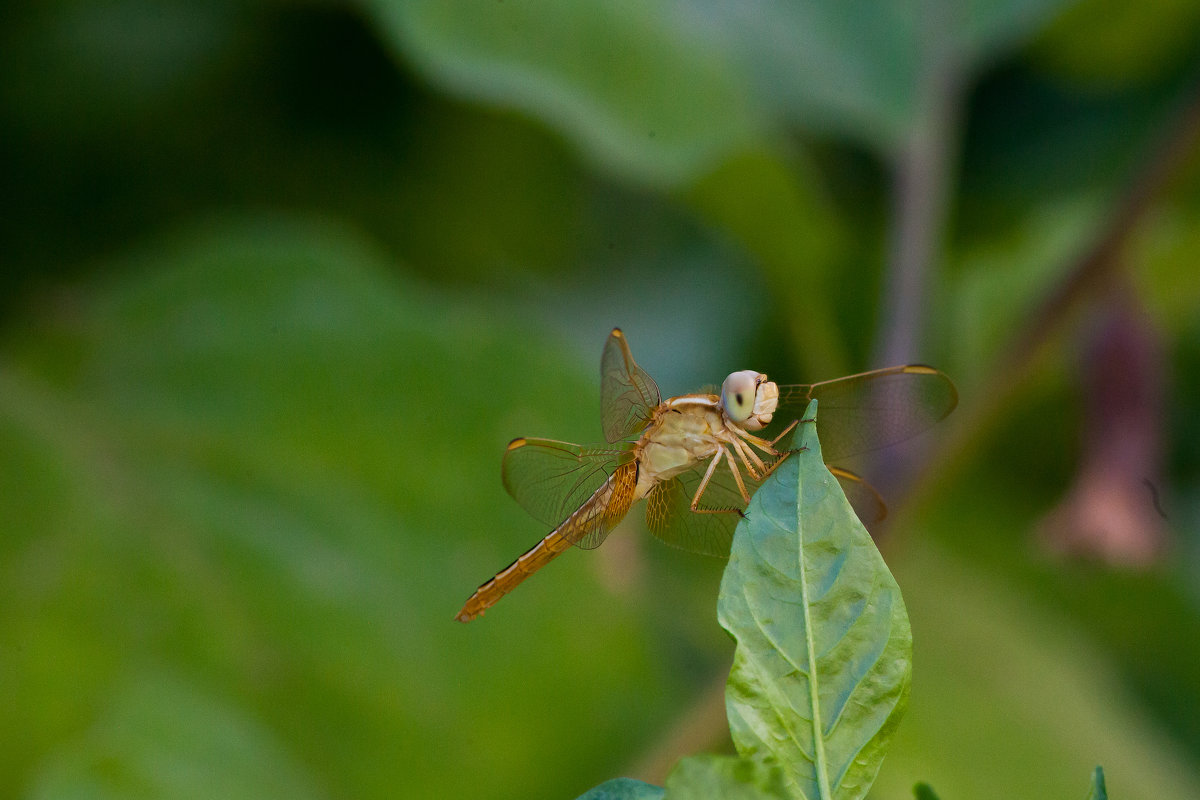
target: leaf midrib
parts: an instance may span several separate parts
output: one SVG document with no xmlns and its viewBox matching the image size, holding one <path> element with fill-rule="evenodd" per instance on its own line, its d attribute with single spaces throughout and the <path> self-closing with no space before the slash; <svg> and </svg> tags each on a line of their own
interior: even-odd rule
<svg viewBox="0 0 1200 800">
<path fill-rule="evenodd" d="M 819 683 L 809 597 L 809 589 L 804 554 L 805 548 L 801 498 L 803 492 L 804 476 L 798 471 L 796 502 L 796 528 L 798 539 L 798 562 L 809 677 L 808 681 L 811 712 L 811 723 L 813 731 L 815 765 L 819 796 L 823 800 L 832 800 L 832 794 L 829 782 L 821 719 L 819 692 Z"/>
</svg>

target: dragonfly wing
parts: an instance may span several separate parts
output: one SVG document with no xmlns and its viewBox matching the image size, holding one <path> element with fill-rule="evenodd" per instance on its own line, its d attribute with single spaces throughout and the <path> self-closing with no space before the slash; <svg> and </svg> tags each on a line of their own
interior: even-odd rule
<svg viewBox="0 0 1200 800">
<path fill-rule="evenodd" d="M 725 510 L 730 513 L 696 513 L 691 510 L 691 504 L 710 462 L 705 461 L 675 477 L 658 483 L 647 497 L 647 526 L 654 535 L 669 545 L 701 554 L 728 558 L 735 528 L 746 506 L 727 462 L 723 459 L 712 476 L 698 504 L 700 508 Z M 762 481 L 753 480 L 743 469 L 741 474 L 748 493 L 752 496 Z"/>
<path fill-rule="evenodd" d="M 691 511 L 690 505 L 703 475 L 703 469 L 693 469 L 657 485 L 647 498 L 647 525 L 653 534 L 669 545 L 694 552 L 720 557 L 728 556 L 735 528 L 741 516 L 735 513 L 699 514 Z M 885 518 L 887 511 L 886 504 L 873 486 L 851 471 L 836 467 L 829 467 L 856 513 L 865 525 L 871 525 Z M 700 507 L 745 510 L 746 506 L 726 464 L 721 464 L 712 478 L 700 502 Z M 748 492 L 753 495 L 761 484 L 743 471 L 742 476 Z"/>
<path fill-rule="evenodd" d="M 887 514 L 886 503 L 875 488 L 856 474 L 846 469 L 827 465 L 828 469 L 837 479 L 843 491 L 855 512 L 865 526 L 870 526 L 884 519 Z"/>
<path fill-rule="evenodd" d="M 583 549 L 593 549 L 598 547 L 627 514 L 634 501 L 634 493 L 637 483 L 637 464 L 631 461 L 618 466 L 610 478 L 549 536 L 557 535 L 567 542 Z"/>
<path fill-rule="evenodd" d="M 810 385 L 780 385 L 778 418 L 791 419 L 802 413 L 810 400 L 818 399 L 817 428 L 824 457 L 827 462 L 876 450 L 908 439 L 926 430 L 948 415 L 957 406 L 957 391 L 949 378 L 934 368 L 918 365 L 908 365 L 877 370 Z"/>
<path fill-rule="evenodd" d="M 607 341 L 602 358 L 601 371 L 601 410 L 603 431 L 606 439 L 611 443 L 626 439 L 643 429 L 650 420 L 654 409 L 661 403 L 661 397 L 658 387 L 652 378 L 635 363 L 626 339 L 620 329 L 614 328 Z"/>
<path fill-rule="evenodd" d="M 621 466 L 633 463 L 633 453 L 630 449 L 591 447 L 546 439 L 518 438 L 509 444 L 503 459 L 502 478 L 506 490 L 527 512 L 546 525 L 557 527 L 586 504 Z"/>
</svg>

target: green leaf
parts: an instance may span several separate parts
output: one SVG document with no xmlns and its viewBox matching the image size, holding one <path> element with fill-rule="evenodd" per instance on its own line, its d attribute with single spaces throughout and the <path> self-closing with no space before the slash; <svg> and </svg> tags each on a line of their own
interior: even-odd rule
<svg viewBox="0 0 1200 800">
<path fill-rule="evenodd" d="M 916 784 L 913 788 L 914 797 L 918 800 L 939 800 L 938 796 L 928 784 L 922 782 Z"/>
<path fill-rule="evenodd" d="M 1107 800 L 1108 797 L 1105 782 L 1103 768 L 1100 766 L 1096 766 L 1092 775 L 1092 783 L 1088 797 L 1088 800 Z"/>
<path fill-rule="evenodd" d="M 645 782 L 630 778 L 623 777 L 607 781 L 580 796 L 577 800 L 658 800 L 664 796 L 664 789 Z"/>
<path fill-rule="evenodd" d="M 377 15 L 383 34 L 432 79 L 462 94 L 527 111 L 568 134 L 590 157 L 631 176 L 670 184 L 754 139 L 761 115 L 745 93 L 746 79 L 702 11 L 683 5 L 637 0 L 562 2 L 555 0 L 513 0 L 487 3 L 414 0 L 368 0 L 366 7 Z"/>
<path fill-rule="evenodd" d="M 454 0 L 366 0 L 387 39 L 437 83 L 468 96 L 525 110 L 561 130 L 595 160 L 630 177 L 669 185 L 685 181 L 752 143 L 764 141 L 772 130 L 794 125 L 846 134 L 891 153 L 928 115 L 924 88 L 934 63 L 949 63 L 955 77 L 1037 29 L 1062 4 L 1062 0 L 1004 0 L 1000 2 L 933 0 L 916 16 L 904 0 L 848 0 L 840 3 L 761 1 L 753 4 L 656 0 L 512 0 L 484 3 Z"/>
<path fill-rule="evenodd" d="M 720 623 L 738 642 L 725 698 L 734 742 L 743 757 L 774 757 L 783 766 L 791 789 L 809 800 L 850 800 L 864 797 L 878 771 L 885 750 L 906 705 L 911 675 L 911 633 L 900 590 L 832 475 L 825 468 L 813 424 L 803 424 L 799 444 L 804 449 L 789 458 L 757 492 L 737 533 L 721 586 L 718 613 Z M 805 415 L 815 417 L 815 401 Z"/>
<path fill-rule="evenodd" d="M 1098 93 L 1143 86 L 1169 75 L 1194 58 L 1197 25 L 1200 21 L 1200 4 L 1176 0 L 1152 0 L 1134 5 L 1118 0 L 1078 0 L 1064 9 L 1030 47 L 1030 54 L 1041 68 L 1049 68 L 1058 80 L 1085 85 Z"/>
<path fill-rule="evenodd" d="M 718 797 L 724 800 L 785 800 L 789 797 L 783 772 L 773 761 L 727 756 L 704 755 L 682 759 L 666 779 L 667 800 L 705 800 Z"/>
<path fill-rule="evenodd" d="M 667 682 L 628 601 L 599 587 L 591 559 L 564 556 L 481 622 L 464 628 L 451 618 L 469 592 L 545 533 L 505 494 L 498 477 L 503 446 L 516 433 L 557 433 L 570 438 L 598 437 L 596 361 L 606 328 L 600 328 L 592 352 L 578 357 L 502 306 L 456 299 L 417 281 L 352 230 L 311 217 L 239 215 L 211 220 L 98 266 L 96 278 L 61 289 L 68 306 L 39 305 L 0 342 L 0 729 L 0 771 L 19 787 L 96 752 L 104 769 L 138 775 L 168 747 L 148 715 L 110 711 L 111 699 L 151 667 L 194 680 L 231 716 L 255 722 L 277 749 L 298 759 L 332 797 L 495 797 L 564 796 L 582 770 L 596 772 L 628 757 L 629 731 L 678 704 L 687 682 Z M 131 733 L 113 745 L 80 751 L 80 732 L 104 731 L 113 713 L 127 721 Z M 162 693 L 162 715 L 186 704 L 187 692 Z M 540 648 L 510 646 L 535 628 Z M 604 708 L 580 729 L 580 708 Z M 593 592 L 605 602 L 566 603 Z M 299 796 L 296 792 L 261 792 L 260 797 Z M 560 680 L 592 670 L 589 680 Z"/>
</svg>

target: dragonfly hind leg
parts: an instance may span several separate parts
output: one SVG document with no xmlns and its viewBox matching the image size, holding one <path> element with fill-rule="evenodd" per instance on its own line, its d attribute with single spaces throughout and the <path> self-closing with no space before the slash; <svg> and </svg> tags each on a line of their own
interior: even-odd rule
<svg viewBox="0 0 1200 800">
<path fill-rule="evenodd" d="M 723 458 L 727 461 L 732 472 L 739 491 L 744 502 L 748 504 L 750 497 L 743 480 L 736 462 L 732 455 L 724 446 L 720 446 L 710 462 L 693 498 L 690 505 L 690 510 L 695 513 L 705 513 L 709 514 L 724 513 L 734 513 L 744 517 L 745 515 L 742 509 L 734 507 L 718 508 L 701 508 L 699 504 L 718 466 Z"/>
</svg>

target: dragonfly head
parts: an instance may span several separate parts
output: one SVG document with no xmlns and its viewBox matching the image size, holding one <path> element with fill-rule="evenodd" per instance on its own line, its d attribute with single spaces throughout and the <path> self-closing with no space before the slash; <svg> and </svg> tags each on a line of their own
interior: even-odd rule
<svg viewBox="0 0 1200 800">
<path fill-rule="evenodd" d="M 722 407 L 727 418 L 747 430 L 759 430 L 769 424 L 778 403 L 778 388 L 776 384 L 768 380 L 766 375 L 752 370 L 731 373 L 722 384 L 721 401 Z"/>
</svg>

